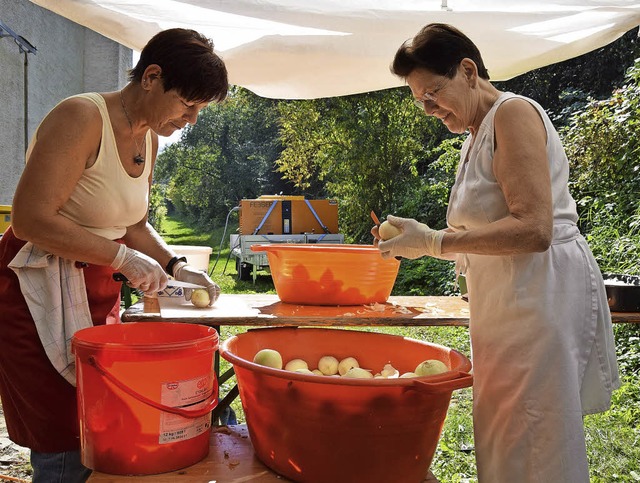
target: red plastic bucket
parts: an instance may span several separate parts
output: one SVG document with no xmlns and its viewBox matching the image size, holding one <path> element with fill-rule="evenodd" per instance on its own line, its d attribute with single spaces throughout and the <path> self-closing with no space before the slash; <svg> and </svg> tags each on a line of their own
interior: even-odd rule
<svg viewBox="0 0 640 483">
<path fill-rule="evenodd" d="M 208 455 L 211 424 L 211 412 L 217 404 L 218 388 L 214 370 L 214 354 L 218 347 L 218 334 L 213 328 L 194 324 L 140 322 L 98 326 L 77 331 L 72 340 L 72 349 L 75 353 L 82 461 L 85 466 L 104 473 L 142 475 L 173 471 L 196 463 Z"/>
<path fill-rule="evenodd" d="M 421 482 L 426 475 L 435 452 L 453 391 L 472 385 L 471 362 L 463 354 L 443 346 L 392 335 L 337 329 L 295 328 L 253 329 L 224 341 L 220 350 L 221 356 L 233 364 L 248 428 L 256 454 L 263 463 L 278 473 L 295 481 L 326 483 L 381 482 Z M 337 377 L 309 375 L 266 367 L 252 363 L 255 353 L 264 348 L 275 349 L 281 353 L 284 363 L 297 357 L 307 361 L 311 370 L 322 356 L 331 355 L 339 359 L 350 356 L 357 357 L 361 367 L 382 369 L 390 361 L 401 373 L 413 371 L 420 362 L 429 359 L 440 359 L 450 370 L 440 375 L 407 379 L 349 379 Z"/>
</svg>

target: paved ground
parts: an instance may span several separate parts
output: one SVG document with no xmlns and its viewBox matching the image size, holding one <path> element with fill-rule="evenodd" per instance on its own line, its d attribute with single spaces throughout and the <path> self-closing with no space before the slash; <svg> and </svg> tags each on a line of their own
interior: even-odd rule
<svg viewBox="0 0 640 483">
<path fill-rule="evenodd" d="M 15 444 L 9 440 L 1 404 L 0 406 L 0 482 L 31 482 L 31 467 L 29 463 L 29 450 Z"/>
</svg>

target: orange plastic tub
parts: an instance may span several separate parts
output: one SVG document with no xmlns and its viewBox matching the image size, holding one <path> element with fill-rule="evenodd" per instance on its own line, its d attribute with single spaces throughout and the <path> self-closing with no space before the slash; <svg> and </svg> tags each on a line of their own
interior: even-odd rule
<svg viewBox="0 0 640 483">
<path fill-rule="evenodd" d="M 375 303 L 384 303 L 390 295 L 398 273 L 400 262 L 395 259 L 383 259 L 376 247 L 368 245 L 318 244 L 263 244 L 251 246 L 252 251 L 266 251 L 271 273 L 278 296 L 285 303 L 308 305 L 357 305 Z"/>
<path fill-rule="evenodd" d="M 453 391 L 472 385 L 471 362 L 462 354 L 446 347 L 392 335 L 337 329 L 295 328 L 254 329 L 226 340 L 220 348 L 221 356 L 233 364 L 248 428 L 256 454 L 263 463 L 278 473 L 295 481 L 326 483 L 421 482 L 427 473 L 435 452 Z M 427 359 L 440 359 L 450 368 L 449 372 L 434 376 L 405 379 L 350 379 L 338 377 L 309 375 L 265 367 L 252 362 L 255 352 L 265 348 L 275 349 L 281 353 L 284 363 L 294 358 L 303 358 L 313 370 L 321 356 L 332 355 L 339 359 L 350 356 L 356 357 L 362 367 L 378 371 L 389 361 L 402 373 L 414 370 L 419 363 Z"/>
<path fill-rule="evenodd" d="M 72 340 L 72 348 L 76 356 L 77 389 L 82 461 L 85 466 L 105 473 L 143 475 L 173 471 L 194 464 L 208 455 L 211 423 L 211 412 L 217 404 L 218 389 L 214 369 L 214 354 L 218 346 L 218 335 L 214 328 L 193 324 L 143 322 L 97 326 L 77 331 Z"/>
</svg>

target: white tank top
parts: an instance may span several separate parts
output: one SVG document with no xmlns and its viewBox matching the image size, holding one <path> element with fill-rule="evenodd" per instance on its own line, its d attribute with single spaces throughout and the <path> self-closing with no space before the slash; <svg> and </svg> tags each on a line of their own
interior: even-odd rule
<svg viewBox="0 0 640 483">
<path fill-rule="evenodd" d="M 84 171 L 71 195 L 60 211 L 61 214 L 93 233 L 112 240 L 120 238 L 126 233 L 126 228 L 140 221 L 147 213 L 149 188 L 148 183 L 151 167 L 152 149 L 151 132 L 147 132 L 145 156 L 146 161 L 143 173 L 138 177 L 133 177 L 128 174 L 122 164 L 118 152 L 114 134 L 106 104 L 103 97 L 96 93 L 85 93 L 73 97 L 88 99 L 95 103 L 99 110 L 103 121 L 100 149 L 95 163 Z M 32 145 L 26 154 L 28 160 Z M 37 131 L 33 139 L 37 139 Z"/>
</svg>

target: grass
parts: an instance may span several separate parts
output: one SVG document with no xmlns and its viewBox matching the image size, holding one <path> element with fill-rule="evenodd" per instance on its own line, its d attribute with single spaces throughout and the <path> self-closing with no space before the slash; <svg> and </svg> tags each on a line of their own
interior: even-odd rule
<svg viewBox="0 0 640 483">
<path fill-rule="evenodd" d="M 591 483 L 640 482 L 640 343 L 640 325 L 618 324 L 614 327 L 623 386 L 614 393 L 612 408 L 604 413 L 585 417 L 585 424 Z M 472 396 L 470 388 L 454 391 L 443 430 L 431 469 L 442 483 L 477 483 L 472 424 Z M 238 280 L 234 258 L 229 256 L 229 230 L 235 230 L 237 226 L 229 227 L 225 234 L 223 227 L 204 234 L 184 223 L 169 218 L 163 226 L 163 236 L 170 244 L 201 245 L 211 246 L 213 250 L 210 266 L 211 276 L 221 286 L 223 293 L 275 293 L 270 275 L 266 272 L 259 272 L 256 284 Z M 400 335 L 441 344 L 458 350 L 466 355 L 470 354 L 468 330 L 463 327 L 368 327 L 364 330 Z M 249 327 L 223 327 L 220 335 L 223 340 L 235 334 L 245 332 Z M 237 414 L 239 422 L 244 422 L 244 413 L 240 402 L 237 398 L 232 405 Z M 234 383 L 233 379 L 220 389 L 223 396 Z M 230 367 L 223 359 L 222 371 Z"/>
</svg>

